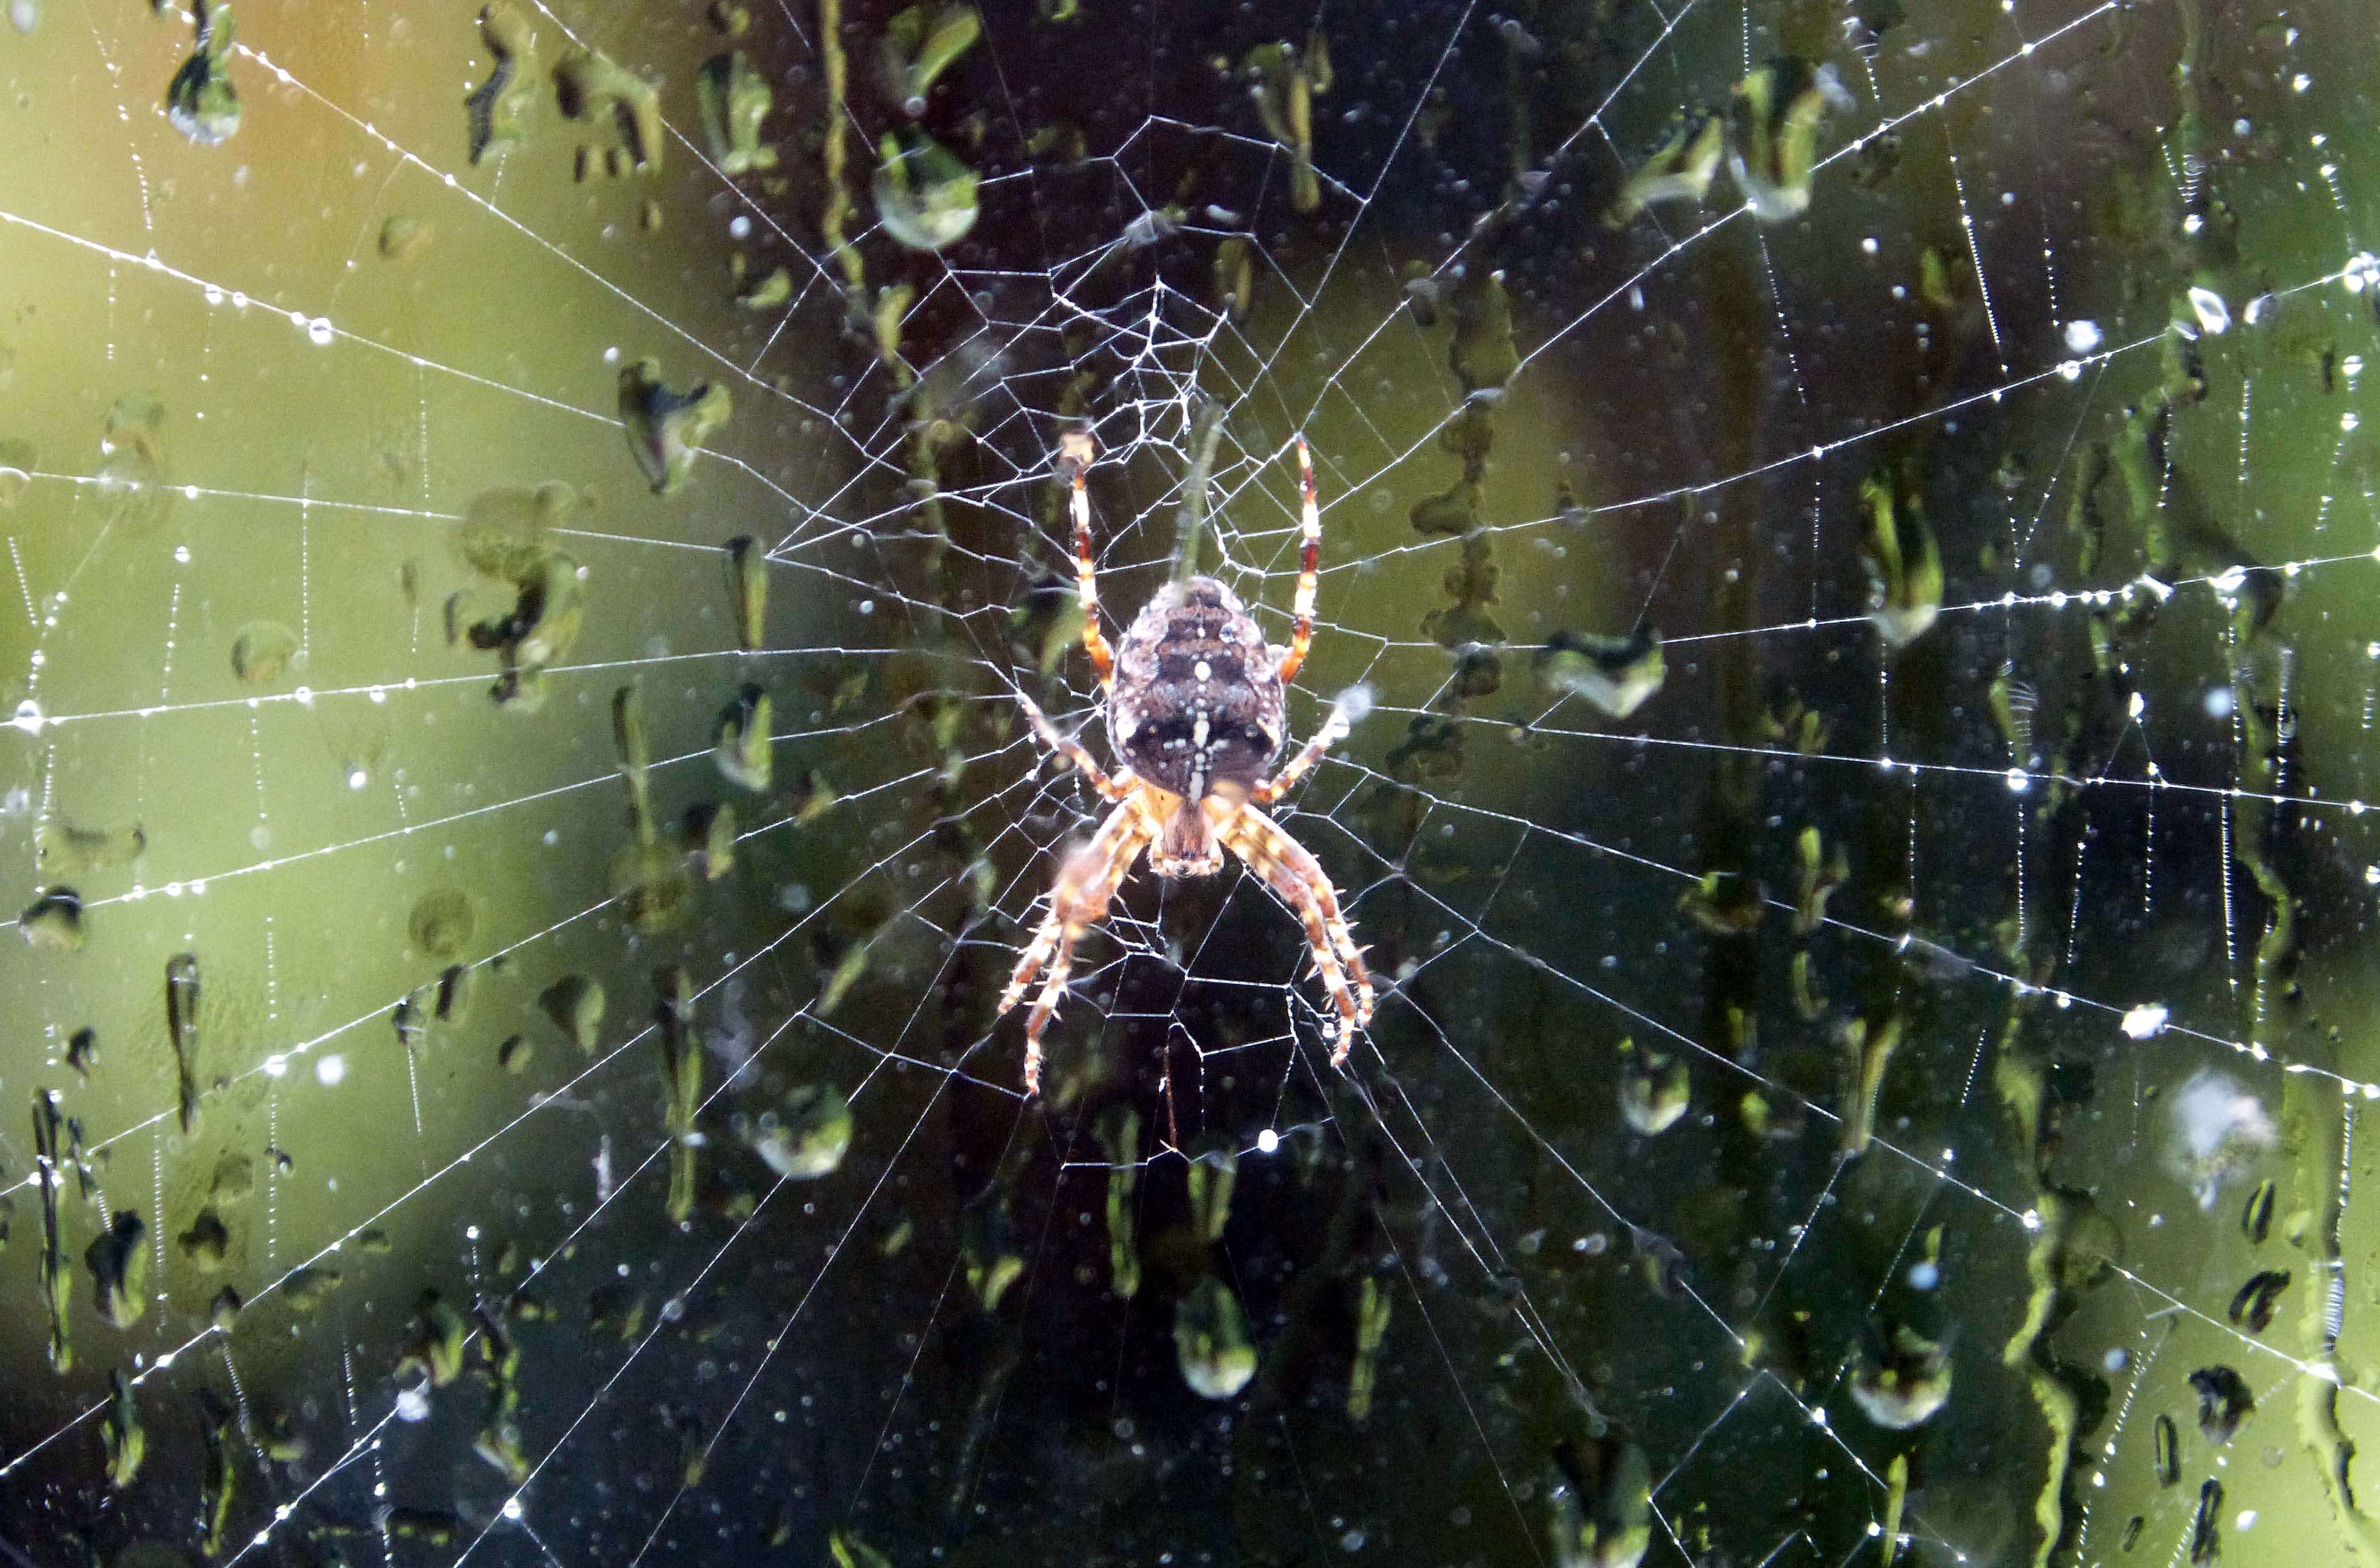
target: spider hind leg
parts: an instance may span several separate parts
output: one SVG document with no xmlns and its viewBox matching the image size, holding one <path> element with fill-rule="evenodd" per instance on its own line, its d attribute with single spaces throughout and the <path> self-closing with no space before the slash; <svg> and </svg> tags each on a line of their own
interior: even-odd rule
<svg viewBox="0 0 2380 1568">
<path fill-rule="evenodd" d="M 1065 993 L 1075 944 L 1089 926 L 1100 918 L 1153 833 L 1146 810 L 1135 797 L 1126 799 L 1104 821 L 1096 835 L 1069 857 L 1052 889 L 1050 911 L 1014 968 L 996 1011 L 1002 1017 L 1015 1007 L 1038 974 L 1042 982 L 1026 1025 L 1025 1091 L 1028 1098 L 1038 1093 L 1042 1058 L 1040 1038 Z"/>
<path fill-rule="evenodd" d="M 1305 929 L 1311 957 L 1341 1020 L 1331 1056 L 1332 1067 L 1343 1066 L 1356 1035 L 1367 1027 L 1374 1011 L 1375 992 L 1371 977 L 1338 900 L 1336 890 L 1314 856 L 1269 816 L 1252 805 L 1228 808 L 1218 824 L 1224 843 L 1273 888 L 1299 917 Z"/>
</svg>

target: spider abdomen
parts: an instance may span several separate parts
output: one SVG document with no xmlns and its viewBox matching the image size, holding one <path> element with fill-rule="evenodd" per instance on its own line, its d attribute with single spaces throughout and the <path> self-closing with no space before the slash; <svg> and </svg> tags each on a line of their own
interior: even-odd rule
<svg viewBox="0 0 2380 1568">
<path fill-rule="evenodd" d="M 1115 754 L 1141 778 L 1174 794 L 1196 800 L 1222 784 L 1245 792 L 1262 779 L 1281 748 L 1285 707 L 1278 661 L 1254 620 L 1229 588 L 1210 577 L 1196 577 L 1163 586 L 1140 613 L 1117 649 L 1114 687 L 1109 706 L 1110 736 Z"/>
</svg>

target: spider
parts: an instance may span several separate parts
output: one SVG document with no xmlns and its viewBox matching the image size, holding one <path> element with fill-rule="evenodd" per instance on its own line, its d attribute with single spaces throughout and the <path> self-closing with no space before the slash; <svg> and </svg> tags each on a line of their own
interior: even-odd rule
<svg viewBox="0 0 2380 1568">
<path fill-rule="evenodd" d="M 1291 644 L 1274 650 L 1230 587 L 1203 575 L 1172 582 L 1157 591 L 1112 651 L 1100 626 L 1085 474 L 1094 456 L 1090 435 L 1075 431 L 1062 442 L 1061 471 L 1071 478 L 1073 526 L 1084 647 L 1108 699 L 1108 736 L 1122 767 L 1111 776 L 1075 740 L 1060 735 L 1029 698 L 1018 696 L 1039 743 L 1076 768 L 1115 809 L 1060 869 L 1048 914 L 1021 956 L 998 1005 L 1002 1016 L 1018 1004 L 1038 974 L 1042 982 L 1026 1025 L 1025 1088 L 1028 1098 L 1039 1091 L 1042 1033 L 1063 996 L 1077 940 L 1105 911 L 1145 849 L 1160 878 L 1204 876 L 1221 870 L 1227 848 L 1266 880 L 1301 918 L 1317 970 L 1341 1018 L 1330 1062 L 1340 1067 L 1374 1010 L 1374 987 L 1331 882 L 1313 855 L 1260 808 L 1281 798 L 1350 729 L 1361 703 L 1342 699 L 1318 731 L 1278 771 L 1266 775 L 1284 748 L 1286 687 L 1308 655 L 1315 610 L 1320 524 L 1311 457 L 1303 435 L 1296 439 L 1302 494 L 1302 555 Z"/>
</svg>

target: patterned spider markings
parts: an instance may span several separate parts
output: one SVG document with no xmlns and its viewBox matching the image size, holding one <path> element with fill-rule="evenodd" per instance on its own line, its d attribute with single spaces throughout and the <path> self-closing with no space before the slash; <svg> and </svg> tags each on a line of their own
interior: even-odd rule
<svg viewBox="0 0 2380 1568">
<path fill-rule="evenodd" d="M 1260 876 L 1299 914 L 1318 974 L 1341 1018 L 1330 1061 L 1340 1067 L 1374 1011 L 1374 987 L 1332 883 L 1313 855 L 1260 808 L 1281 798 L 1351 728 L 1364 703 L 1342 697 L 1325 723 L 1287 763 L 1267 776 L 1284 742 L 1284 687 L 1302 666 L 1311 643 L 1321 528 L 1310 456 L 1302 434 L 1297 440 L 1302 497 L 1302 553 L 1291 646 L 1275 650 L 1229 587 L 1205 576 L 1168 584 L 1142 609 L 1117 650 L 1111 650 L 1099 623 L 1086 475 L 1094 453 L 1087 432 L 1065 437 L 1060 461 L 1069 477 L 1084 646 L 1107 696 L 1111 746 L 1123 766 L 1110 776 L 1077 741 L 1059 735 L 1031 699 L 1018 696 L 1040 743 L 1078 769 L 1114 810 L 1059 869 L 1047 915 L 1020 958 L 999 1004 L 1002 1016 L 1019 1003 L 1038 975 L 1041 985 L 1026 1024 L 1026 1093 L 1038 1094 L 1042 1034 L 1064 993 L 1076 942 L 1101 917 L 1145 849 L 1160 878 L 1208 875 L 1221 869 L 1227 849 Z"/>
</svg>

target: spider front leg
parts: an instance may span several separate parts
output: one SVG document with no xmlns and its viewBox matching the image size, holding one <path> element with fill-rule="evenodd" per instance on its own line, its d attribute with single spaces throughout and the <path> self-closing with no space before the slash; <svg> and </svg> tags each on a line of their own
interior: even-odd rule
<svg viewBox="0 0 2380 1568">
<path fill-rule="evenodd" d="M 1103 691 L 1112 687 L 1114 660 L 1101 627 L 1095 577 L 1096 572 L 1086 476 L 1094 456 L 1092 438 L 1087 431 L 1070 432 L 1062 439 L 1061 468 L 1071 472 L 1071 507 L 1075 557 L 1078 601 L 1083 619 L 1083 644 Z"/>
<path fill-rule="evenodd" d="M 1335 888 L 1315 857 L 1274 820 L 1253 806 L 1242 806 L 1222 815 L 1216 827 L 1225 845 L 1268 881 L 1301 918 L 1317 968 L 1342 1022 L 1331 1055 L 1332 1067 L 1343 1066 L 1355 1034 L 1369 1026 L 1376 996 L 1368 970 L 1340 906 Z"/>
<path fill-rule="evenodd" d="M 1284 686 L 1293 679 L 1305 659 L 1310 646 L 1317 599 L 1320 522 L 1311 456 L 1303 433 L 1296 436 L 1302 502 L 1301 568 L 1294 597 L 1294 622 L 1290 650 L 1281 659 L 1278 671 Z"/>
<path fill-rule="evenodd" d="M 1128 771 L 1120 778 L 1109 777 L 1081 744 L 1060 735 L 1033 700 L 1020 690 L 1016 696 L 1038 738 L 1051 752 L 1064 759 L 1081 772 L 1096 792 L 1108 801 L 1120 802 L 1132 793 L 1132 776 Z"/>
<path fill-rule="evenodd" d="M 1028 1098 L 1038 1093 L 1041 1062 L 1040 1037 L 1064 993 L 1075 944 L 1086 930 L 1101 918 L 1154 832 L 1136 797 L 1125 799 L 1106 820 L 1093 838 L 1069 857 L 1052 889 L 1050 911 L 1019 961 L 996 1009 L 1002 1017 L 1016 1006 L 1038 973 L 1043 981 L 1026 1026 L 1025 1089 Z"/>
</svg>

